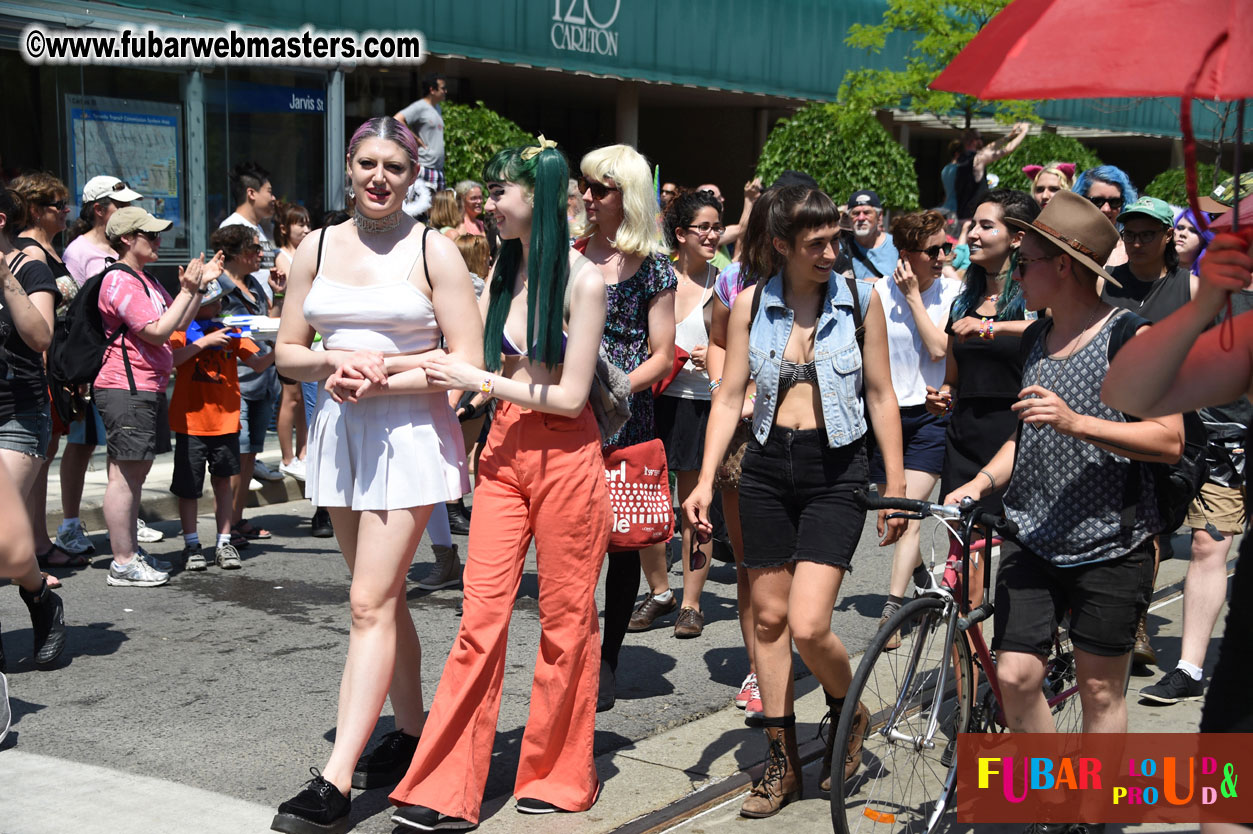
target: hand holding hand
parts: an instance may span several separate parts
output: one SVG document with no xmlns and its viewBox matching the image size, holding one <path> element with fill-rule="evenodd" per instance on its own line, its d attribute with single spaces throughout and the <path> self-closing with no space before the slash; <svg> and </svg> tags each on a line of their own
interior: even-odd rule
<svg viewBox="0 0 1253 834">
<path fill-rule="evenodd" d="M 377 385 L 386 385 L 388 376 L 382 353 L 378 351 L 360 350 L 362 351 L 338 351 L 334 352 L 336 368 L 336 373 L 347 379 L 366 379 Z"/>
<path fill-rule="evenodd" d="M 429 384 L 433 387 L 463 390 L 478 390 L 486 377 L 486 372 L 464 361 L 446 354 L 433 352 L 431 355 L 423 357 L 419 364 L 425 373 Z"/>
</svg>

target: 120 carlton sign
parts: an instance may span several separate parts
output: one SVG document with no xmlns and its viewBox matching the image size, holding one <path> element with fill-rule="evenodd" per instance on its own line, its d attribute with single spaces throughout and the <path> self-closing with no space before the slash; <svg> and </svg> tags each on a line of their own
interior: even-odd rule
<svg viewBox="0 0 1253 834">
<path fill-rule="evenodd" d="M 613 0 L 612 13 L 607 15 L 602 12 L 603 20 L 596 17 L 593 6 L 608 6 L 608 0 L 601 0 L 600 4 L 592 0 L 554 0 L 553 24 L 550 31 L 551 42 L 554 47 L 562 50 L 616 57 L 618 53 L 619 33 L 610 29 L 619 14 L 621 0 Z"/>
</svg>

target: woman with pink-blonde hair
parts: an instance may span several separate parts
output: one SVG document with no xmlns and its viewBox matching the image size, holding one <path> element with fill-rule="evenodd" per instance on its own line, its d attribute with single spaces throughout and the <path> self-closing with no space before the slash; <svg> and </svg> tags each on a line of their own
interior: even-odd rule
<svg viewBox="0 0 1253 834">
<path fill-rule="evenodd" d="M 1026 165 L 1021 170 L 1033 184 L 1028 191 L 1037 204 L 1042 208 L 1061 190 L 1072 190 L 1076 165 L 1072 163 L 1054 161 L 1043 165 Z"/>
</svg>

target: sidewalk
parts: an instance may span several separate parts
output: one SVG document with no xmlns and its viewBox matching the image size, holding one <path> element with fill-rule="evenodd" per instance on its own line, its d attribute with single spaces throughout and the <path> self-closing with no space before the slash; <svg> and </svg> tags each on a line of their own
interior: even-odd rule
<svg viewBox="0 0 1253 834">
<path fill-rule="evenodd" d="M 169 492 L 173 469 L 173 451 L 157 456 L 142 489 L 139 515 L 146 521 L 178 520 L 178 498 Z M 105 446 L 96 447 L 86 474 L 79 516 L 90 532 L 103 532 L 105 528 L 102 507 L 107 478 Z M 263 489 L 250 492 L 249 507 L 268 506 L 304 498 L 303 483 L 285 477 L 282 481 L 262 481 Z M 51 465 L 48 478 L 46 519 L 49 533 L 53 535 L 64 516 L 61 501 L 60 468 L 62 457 L 59 452 Z M 276 472 L 281 459 L 276 435 L 267 435 L 269 449 L 257 456 Z M 213 497 L 206 480 L 206 488 L 199 504 L 199 513 L 213 513 Z"/>
</svg>

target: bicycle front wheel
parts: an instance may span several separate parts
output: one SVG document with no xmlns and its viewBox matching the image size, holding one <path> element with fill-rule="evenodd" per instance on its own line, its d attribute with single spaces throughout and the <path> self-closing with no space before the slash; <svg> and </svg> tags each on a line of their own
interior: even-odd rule
<svg viewBox="0 0 1253 834">
<path fill-rule="evenodd" d="M 854 675 L 835 736 L 835 757 L 831 796 L 832 821 L 835 834 L 866 834 L 870 832 L 928 832 L 936 830 L 943 820 L 952 818 L 951 798 L 956 756 L 945 752 L 970 722 L 974 679 L 969 648 L 963 634 L 955 629 L 950 643 L 946 601 L 931 596 L 913 600 L 897 611 L 876 635 Z M 873 716 L 863 744 L 861 768 L 845 783 L 839 770 L 853 725 L 854 707 L 861 700 Z M 887 648 L 899 636 L 899 648 Z"/>
</svg>

